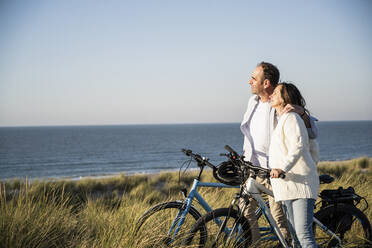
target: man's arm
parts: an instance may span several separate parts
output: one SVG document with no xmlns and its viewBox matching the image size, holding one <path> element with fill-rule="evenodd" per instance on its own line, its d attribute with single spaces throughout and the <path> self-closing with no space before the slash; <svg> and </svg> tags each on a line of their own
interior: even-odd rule
<svg viewBox="0 0 372 248">
<path fill-rule="evenodd" d="M 314 139 L 317 138 L 318 134 L 318 132 L 317 128 L 315 124 L 316 119 L 314 117 L 310 116 L 305 112 L 304 108 L 298 105 L 287 104 L 284 109 L 283 112 L 284 113 L 290 112 L 292 111 L 300 115 L 304 122 L 307 129 L 308 133 L 310 139 Z"/>
</svg>

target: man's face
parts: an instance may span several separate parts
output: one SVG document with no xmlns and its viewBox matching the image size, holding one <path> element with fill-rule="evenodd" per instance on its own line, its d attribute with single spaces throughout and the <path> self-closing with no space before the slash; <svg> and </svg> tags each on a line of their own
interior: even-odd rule
<svg viewBox="0 0 372 248">
<path fill-rule="evenodd" d="M 252 73 L 251 80 L 250 78 L 249 83 L 251 86 L 251 90 L 252 94 L 255 94 L 260 95 L 264 90 L 264 76 L 263 69 L 260 65 L 259 67 L 256 67 L 254 71 Z"/>
</svg>

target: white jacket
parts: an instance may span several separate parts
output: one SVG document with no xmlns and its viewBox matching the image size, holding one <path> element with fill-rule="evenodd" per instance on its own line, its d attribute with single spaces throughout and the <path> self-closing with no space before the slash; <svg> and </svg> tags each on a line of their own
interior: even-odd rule
<svg viewBox="0 0 372 248">
<path fill-rule="evenodd" d="M 272 136 L 269 150 L 270 164 L 270 168 L 279 168 L 286 172 L 286 177 L 283 179 L 280 178 L 271 180 L 275 201 L 292 200 L 302 198 L 308 198 L 317 199 L 317 197 L 319 186 L 319 178 L 317 173 L 316 162 L 310 152 L 310 144 L 307 130 L 303 121 L 299 115 L 293 112 L 290 112 L 282 115 L 279 120 L 277 126 L 274 131 Z"/>
</svg>

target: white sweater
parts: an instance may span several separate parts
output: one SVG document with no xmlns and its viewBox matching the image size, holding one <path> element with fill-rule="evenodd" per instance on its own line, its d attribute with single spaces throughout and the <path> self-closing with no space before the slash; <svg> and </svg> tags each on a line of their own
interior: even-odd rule
<svg viewBox="0 0 372 248">
<path fill-rule="evenodd" d="M 286 172 L 285 180 L 280 178 L 271 180 L 275 201 L 292 200 L 302 198 L 311 198 L 316 199 L 317 197 L 319 186 L 319 178 L 317 173 L 316 162 L 310 152 L 310 147 L 308 135 L 304 122 L 299 115 L 293 112 L 289 112 L 281 116 L 273 133 L 269 150 L 269 162 L 271 168 L 279 168 Z"/>
</svg>

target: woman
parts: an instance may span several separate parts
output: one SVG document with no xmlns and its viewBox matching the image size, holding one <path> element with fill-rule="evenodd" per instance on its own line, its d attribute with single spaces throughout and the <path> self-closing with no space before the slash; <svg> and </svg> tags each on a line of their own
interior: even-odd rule
<svg viewBox="0 0 372 248">
<path fill-rule="evenodd" d="M 275 201 L 282 201 L 283 208 L 288 220 L 289 228 L 296 245 L 300 244 L 302 248 L 309 247 L 316 247 L 315 239 L 312 230 L 312 225 L 314 205 L 318 193 L 319 185 L 319 179 L 316 168 L 316 162 L 311 154 L 317 154 L 315 141 L 311 141 L 311 149 L 307 131 L 301 116 L 294 112 L 282 113 L 286 104 L 298 105 L 304 108 L 305 114 L 305 101 L 298 90 L 293 84 L 287 83 L 279 83 L 270 98 L 270 105 L 275 108 L 279 119 L 271 140 L 269 151 L 270 167 L 273 168 L 271 172 L 271 180 Z M 286 174 L 284 179 L 279 178 L 279 174 Z"/>
</svg>

